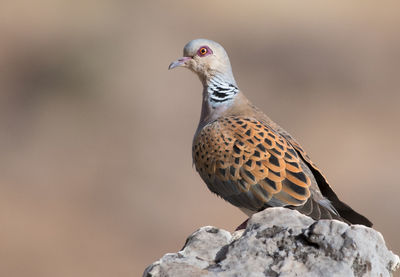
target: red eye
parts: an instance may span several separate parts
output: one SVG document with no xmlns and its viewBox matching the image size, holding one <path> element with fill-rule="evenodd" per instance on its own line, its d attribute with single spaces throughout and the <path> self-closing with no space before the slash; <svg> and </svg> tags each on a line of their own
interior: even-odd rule
<svg viewBox="0 0 400 277">
<path fill-rule="evenodd" d="M 199 55 L 202 56 L 206 55 L 208 53 L 208 49 L 205 47 L 201 47 L 198 51 Z"/>
<path fill-rule="evenodd" d="M 197 52 L 197 55 L 200 57 L 204 57 L 208 55 L 212 55 L 213 53 L 213 51 L 207 46 L 206 45 L 199 47 L 199 48 Z"/>
</svg>

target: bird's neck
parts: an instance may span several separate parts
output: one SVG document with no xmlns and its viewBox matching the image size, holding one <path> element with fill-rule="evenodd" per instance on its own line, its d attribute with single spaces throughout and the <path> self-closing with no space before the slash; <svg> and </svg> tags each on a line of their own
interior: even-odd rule
<svg viewBox="0 0 400 277">
<path fill-rule="evenodd" d="M 235 80 L 233 78 L 224 78 L 224 76 L 214 76 L 203 83 L 203 96 L 202 107 L 198 131 L 202 129 L 207 124 L 214 121 L 220 117 L 236 113 L 240 113 L 241 110 L 248 106 L 248 100 L 240 91 L 236 84 Z"/>
<path fill-rule="evenodd" d="M 235 97 L 239 90 L 233 77 L 229 77 L 222 75 L 215 75 L 205 81 L 204 86 L 203 97 L 206 97 L 208 101 L 210 106 L 215 108 L 221 105 L 229 104 Z"/>
</svg>

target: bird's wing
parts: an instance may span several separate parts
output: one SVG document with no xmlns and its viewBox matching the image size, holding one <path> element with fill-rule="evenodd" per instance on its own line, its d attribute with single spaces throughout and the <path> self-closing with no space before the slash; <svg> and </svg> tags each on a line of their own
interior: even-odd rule
<svg viewBox="0 0 400 277">
<path fill-rule="evenodd" d="M 265 124 L 253 118 L 239 117 L 232 116 L 219 119 L 205 126 L 195 139 L 193 145 L 193 158 L 197 170 L 208 186 L 210 190 L 236 206 L 254 211 L 258 211 L 268 206 L 300 206 L 307 202 L 311 194 L 310 190 L 311 180 L 305 173 L 301 165 L 301 159 L 296 151 L 284 137 Z"/>
<path fill-rule="evenodd" d="M 293 139 L 288 133 L 284 132 L 280 134 L 286 139 L 288 143 L 292 145 L 296 151 L 310 169 L 314 176 L 317 182 L 319 188 L 323 196 L 324 196 L 328 199 L 339 214 L 339 215 L 347 221 L 353 224 L 361 224 L 372 228 L 372 222 L 362 215 L 358 213 L 345 203 L 340 200 L 329 184 L 326 178 L 316 164 L 312 162 L 310 158 L 304 150 L 295 139 Z"/>
</svg>

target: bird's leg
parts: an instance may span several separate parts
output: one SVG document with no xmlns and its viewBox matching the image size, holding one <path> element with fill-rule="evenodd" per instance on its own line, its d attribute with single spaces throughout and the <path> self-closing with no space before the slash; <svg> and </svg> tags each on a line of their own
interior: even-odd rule
<svg viewBox="0 0 400 277">
<path fill-rule="evenodd" d="M 249 218 L 247 219 L 236 228 L 235 231 L 242 230 L 242 229 L 246 229 Z"/>
</svg>

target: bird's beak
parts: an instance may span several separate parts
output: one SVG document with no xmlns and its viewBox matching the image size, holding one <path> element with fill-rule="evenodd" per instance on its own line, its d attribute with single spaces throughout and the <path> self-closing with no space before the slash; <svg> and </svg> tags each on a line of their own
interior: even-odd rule
<svg viewBox="0 0 400 277">
<path fill-rule="evenodd" d="M 186 66 L 186 62 L 192 59 L 191 57 L 182 57 L 175 61 L 170 64 L 168 68 L 169 70 L 174 68 L 179 67 Z"/>
</svg>

